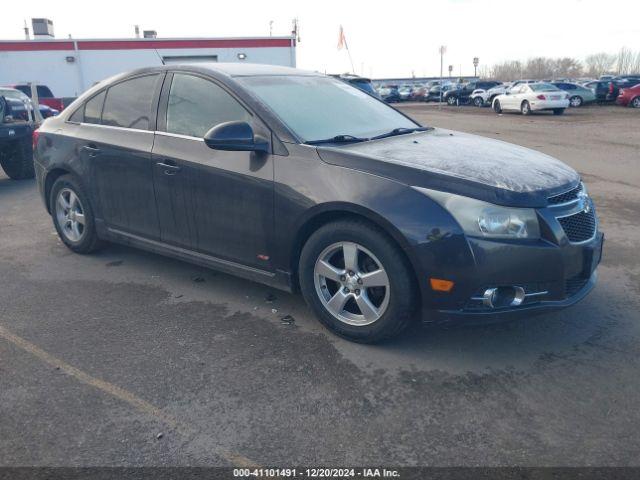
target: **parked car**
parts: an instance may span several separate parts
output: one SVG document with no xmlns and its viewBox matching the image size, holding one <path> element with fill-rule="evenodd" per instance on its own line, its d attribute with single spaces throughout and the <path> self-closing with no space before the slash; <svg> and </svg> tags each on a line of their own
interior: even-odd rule
<svg viewBox="0 0 640 480">
<path fill-rule="evenodd" d="M 378 91 L 382 99 L 383 100 L 388 103 L 396 103 L 400 101 L 400 96 L 397 85 L 386 85 L 381 87 Z"/>
<path fill-rule="evenodd" d="M 44 85 L 37 85 L 38 102 L 42 105 L 46 105 L 59 112 L 63 110 L 65 106 L 62 98 L 58 98 L 54 96 L 50 88 Z M 8 87 L 19 90 L 30 98 L 31 98 L 31 86 L 27 84 L 15 84 Z"/>
<path fill-rule="evenodd" d="M 342 74 L 338 75 L 330 75 L 341 80 L 377 98 L 381 98 L 378 92 L 374 87 L 371 80 L 367 78 L 351 74 Z"/>
<path fill-rule="evenodd" d="M 45 121 L 35 138 L 35 162 L 40 193 L 62 242 L 75 253 L 90 253 L 106 240 L 128 244 L 293 291 L 299 289 L 319 320 L 338 335 L 360 342 L 375 342 L 398 334 L 420 313 L 424 319 L 489 319 L 558 309 L 580 301 L 594 286 L 603 241 L 593 204 L 576 170 L 547 155 L 496 140 L 424 126 L 360 90 L 318 73 L 268 65 L 212 64 L 151 67 L 116 76 L 91 89 L 58 116 Z"/>
<path fill-rule="evenodd" d="M 621 89 L 619 95 L 616 100 L 616 103 L 623 106 L 630 106 L 636 108 L 640 108 L 640 84 L 636 84 L 635 86 L 628 88 Z"/>
<path fill-rule="evenodd" d="M 22 92 L 16 89 L 12 88 L 4 87 L 0 87 L 0 94 L 6 98 L 11 98 L 19 100 L 28 104 L 33 108 L 33 105 L 30 98 Z M 39 104 L 39 110 L 42 118 L 48 118 L 56 115 L 60 112 L 46 105 Z"/>
<path fill-rule="evenodd" d="M 414 90 L 412 86 L 408 85 L 402 85 L 398 90 L 400 101 L 407 101 L 411 99 Z"/>
<path fill-rule="evenodd" d="M 439 102 L 442 97 L 449 91 L 458 88 L 458 84 L 450 83 L 446 83 L 442 85 L 438 84 L 430 88 L 428 92 L 427 97 L 425 101 L 434 101 Z"/>
<path fill-rule="evenodd" d="M 528 115 L 536 111 L 543 111 L 548 110 L 552 111 L 554 115 L 560 115 L 564 113 L 565 109 L 569 107 L 569 94 L 548 83 L 522 83 L 511 88 L 504 94 L 497 96 L 493 102 L 493 108 L 496 113 L 501 113 L 504 111 L 519 111 L 524 115 Z"/>
<path fill-rule="evenodd" d="M 612 81 L 606 80 L 608 81 L 597 81 L 591 82 L 586 84 L 585 87 L 591 89 L 594 93 L 596 97 L 596 101 L 601 103 L 612 102 L 616 100 L 619 94 L 620 89 L 616 83 Z"/>
<path fill-rule="evenodd" d="M 553 85 L 569 94 L 569 102 L 571 107 L 579 107 L 586 103 L 590 103 L 596 101 L 596 96 L 594 92 L 588 88 L 574 83 L 560 82 L 552 82 Z"/>
<path fill-rule="evenodd" d="M 0 165 L 8 177 L 15 180 L 34 178 L 34 168 L 32 150 L 32 134 L 37 125 L 30 105 L 22 100 L 10 97 L 6 97 L 0 92 Z"/>
<path fill-rule="evenodd" d="M 453 89 L 445 93 L 443 99 L 447 104 L 452 105 L 468 103 L 470 97 L 474 90 L 479 89 L 487 90 L 500 84 L 500 82 L 494 81 L 478 81 L 465 84 L 464 83 L 460 89 Z"/>
<path fill-rule="evenodd" d="M 621 88 L 629 88 L 634 86 L 640 83 L 640 75 L 623 75 L 615 77 L 612 81 L 614 82 Z"/>
<path fill-rule="evenodd" d="M 505 93 L 511 85 L 510 83 L 502 83 L 491 88 L 487 90 L 482 89 L 478 89 L 473 92 L 470 97 L 470 101 L 475 105 L 479 107 L 492 104 L 494 98 L 498 95 Z"/>
</svg>

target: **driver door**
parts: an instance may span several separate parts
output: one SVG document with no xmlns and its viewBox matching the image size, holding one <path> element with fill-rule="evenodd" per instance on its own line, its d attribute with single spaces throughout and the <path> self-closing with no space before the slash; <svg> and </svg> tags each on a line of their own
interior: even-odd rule
<svg viewBox="0 0 640 480">
<path fill-rule="evenodd" d="M 274 190 L 273 181 L 273 159 L 270 153 L 258 152 L 213 150 L 204 143 L 203 138 L 206 132 L 215 125 L 230 121 L 244 121 L 249 123 L 256 134 L 271 139 L 271 134 L 261 121 L 222 86 L 208 78 L 194 74 L 177 72 L 168 75 L 163 88 L 156 135 L 153 148 L 154 179 L 162 242 L 219 258 L 266 270 L 272 269 L 269 257 L 274 228 L 273 215 Z"/>
</svg>

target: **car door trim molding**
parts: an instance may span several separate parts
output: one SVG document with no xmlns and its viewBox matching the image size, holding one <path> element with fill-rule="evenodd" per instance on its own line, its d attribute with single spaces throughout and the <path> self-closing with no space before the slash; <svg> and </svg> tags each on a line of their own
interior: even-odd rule
<svg viewBox="0 0 640 480">
<path fill-rule="evenodd" d="M 261 283 L 290 292 L 293 291 L 290 275 L 286 272 L 280 271 L 272 272 L 256 268 L 196 251 L 154 240 L 107 226 L 105 230 L 105 236 L 112 241 L 141 248 L 145 250 L 186 261 L 200 266 L 204 265 L 216 270 Z"/>
</svg>

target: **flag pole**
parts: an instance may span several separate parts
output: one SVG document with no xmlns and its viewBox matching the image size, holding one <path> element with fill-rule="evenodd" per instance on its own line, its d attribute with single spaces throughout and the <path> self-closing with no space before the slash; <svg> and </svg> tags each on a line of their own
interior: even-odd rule
<svg viewBox="0 0 640 480">
<path fill-rule="evenodd" d="M 356 72 L 355 71 L 353 62 L 348 45 L 348 43 L 345 36 L 344 40 L 345 46 L 345 47 L 347 51 L 351 66 L 352 70 L 352 72 L 355 76 Z"/>
</svg>

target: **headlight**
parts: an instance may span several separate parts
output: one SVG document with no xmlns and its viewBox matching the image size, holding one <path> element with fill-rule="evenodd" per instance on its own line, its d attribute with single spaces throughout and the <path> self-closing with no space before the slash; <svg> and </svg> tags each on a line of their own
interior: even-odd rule
<svg viewBox="0 0 640 480">
<path fill-rule="evenodd" d="M 504 207 L 463 196 L 417 187 L 412 187 L 435 200 L 449 212 L 461 226 L 465 233 L 471 236 L 478 236 L 492 238 L 540 238 L 540 231 L 537 216 L 534 209 Z"/>
</svg>

